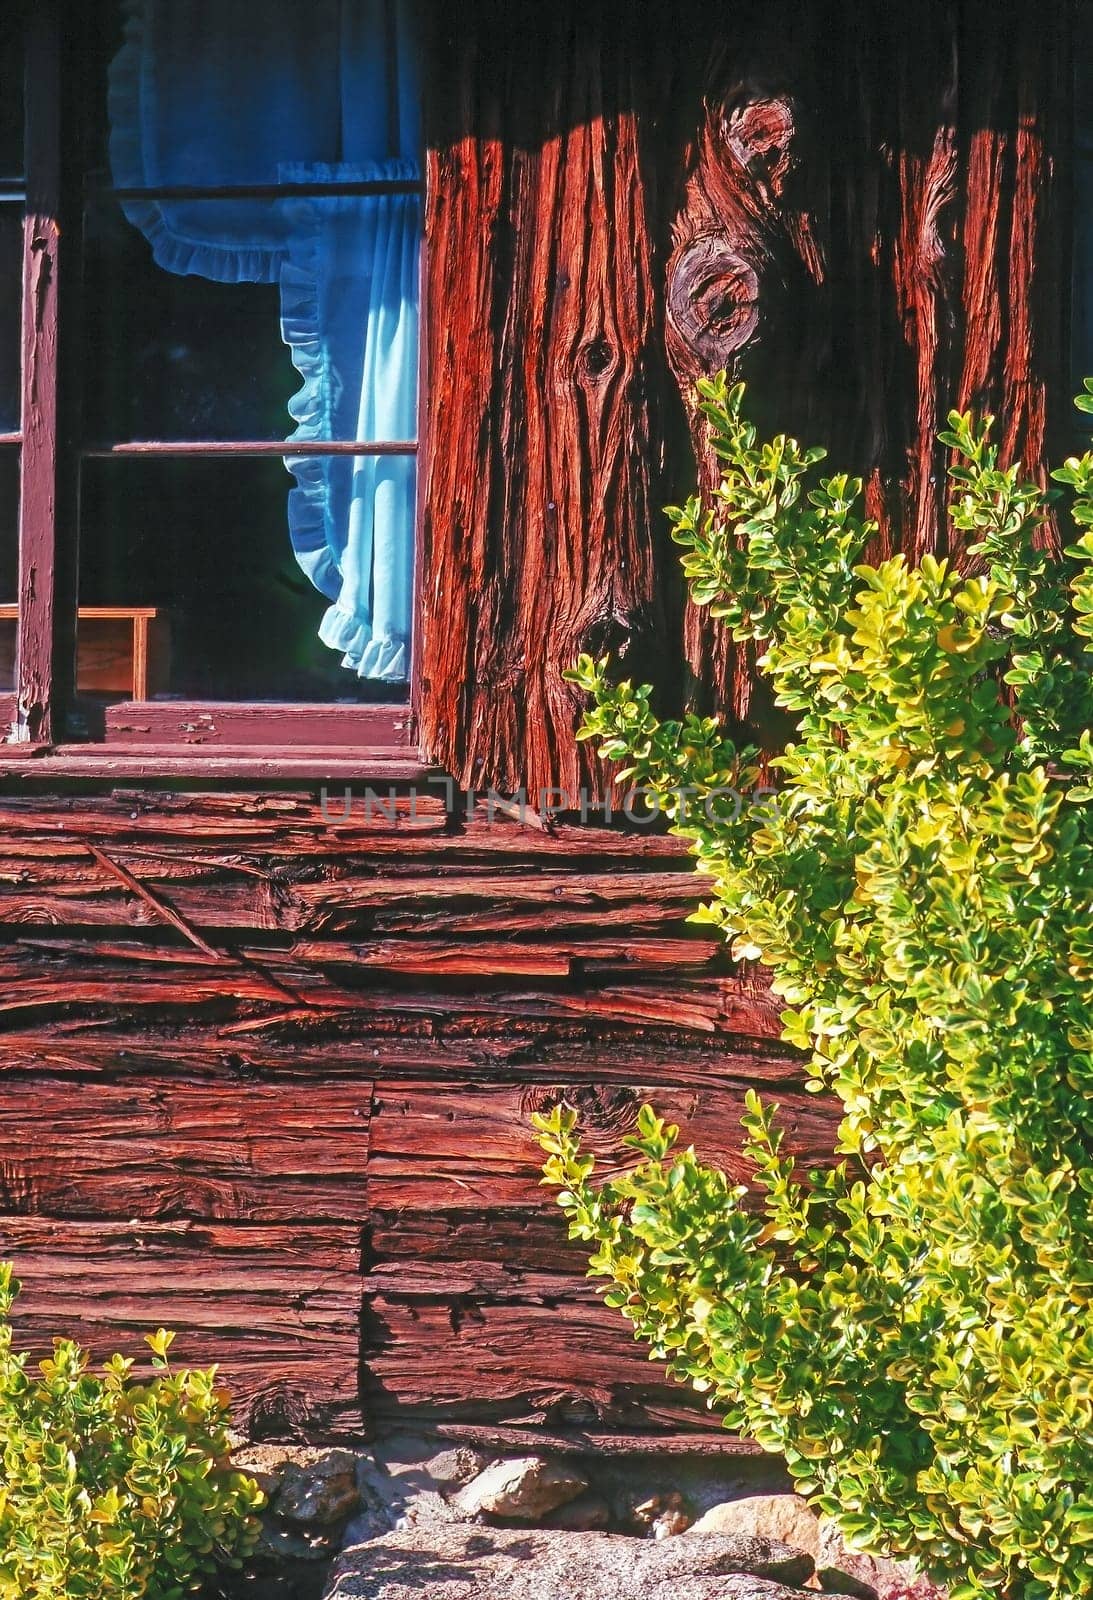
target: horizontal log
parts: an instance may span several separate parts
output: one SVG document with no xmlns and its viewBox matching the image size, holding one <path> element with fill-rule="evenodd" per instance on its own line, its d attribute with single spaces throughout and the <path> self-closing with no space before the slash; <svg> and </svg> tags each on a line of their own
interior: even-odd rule
<svg viewBox="0 0 1093 1600">
<path fill-rule="evenodd" d="M 325 799 L 313 793 L 116 791 L 92 797 L 49 794 L 29 798 L 0 794 L 0 857 L 49 859 L 82 853 L 82 837 L 164 855 L 185 848 L 225 845 L 252 853 L 275 852 L 288 842 L 296 855 L 329 854 L 337 858 L 359 851 L 384 859 L 403 850 L 407 833 L 414 833 L 413 853 L 482 866 L 501 857 L 526 859 L 530 871 L 551 859 L 572 870 L 601 870 L 606 862 L 625 868 L 653 864 L 666 870 L 693 871 L 686 841 L 643 827 L 581 825 L 560 821 L 538 828 L 531 819 L 487 807 L 480 799 L 458 797 L 449 815 L 444 786 L 327 786 Z"/>
<path fill-rule="evenodd" d="M 503 941 L 485 939 L 454 944 L 443 938 L 380 939 L 366 944 L 354 941 L 296 940 L 289 951 L 292 962 L 325 967 L 364 968 L 405 972 L 492 977 L 512 975 L 571 976 L 579 973 L 616 978 L 632 971 L 727 970 L 730 965 L 724 946 L 702 938 L 634 938 L 625 940 L 592 939 Z"/>
<path fill-rule="evenodd" d="M 36 1027 L 4 1031 L 0 1058 L 0 1087 L 7 1078 L 69 1075 L 80 1080 L 124 1083 L 150 1076 L 196 1083 L 260 1083 L 269 1078 L 315 1082 L 357 1079 L 363 1070 L 391 1081 L 433 1082 L 438 1076 L 525 1085 L 590 1082 L 628 1086 L 638 1082 L 671 1083 L 677 1091 L 757 1084 L 776 1097 L 784 1085 L 800 1085 L 801 1061 L 773 1049 L 767 1040 L 683 1038 L 626 1030 L 617 1038 L 547 1033 L 539 1026 L 529 1034 L 522 1032 L 522 1020 L 465 1035 L 453 1029 L 439 1039 L 427 1031 L 330 1031 L 317 1041 L 301 1036 L 225 1037 L 216 1023 L 189 1016 L 172 1025 L 154 1024 L 136 1033 L 115 1017 L 106 1022 L 56 1018 Z"/>
<path fill-rule="evenodd" d="M 294 900 L 305 909 L 306 926 L 319 930 L 345 930 L 359 924 L 359 919 L 386 909 L 389 913 L 382 925 L 390 929 L 411 926 L 424 914 L 433 919 L 459 907 L 472 907 L 482 934 L 496 928 L 495 911 L 519 907 L 524 915 L 511 926 L 524 930 L 545 929 L 561 919 L 571 924 L 601 920 L 605 914 L 623 911 L 643 925 L 684 918 L 692 912 L 701 893 L 692 874 L 632 872 L 622 874 L 545 872 L 534 874 L 494 873 L 437 875 L 368 881 L 348 879 L 294 885 Z"/>
<path fill-rule="evenodd" d="M 495 869 L 414 875 L 394 873 L 326 878 L 318 883 L 294 882 L 289 875 L 226 862 L 199 873 L 189 869 L 157 875 L 155 865 L 116 850 L 116 864 L 206 934 L 235 934 L 237 930 L 317 935 L 430 936 L 465 941 L 494 937 L 596 936 L 612 923 L 631 936 L 682 936 L 708 885 L 692 873 L 498 874 Z M 55 873 L 51 883 L 40 884 L 21 866 L 0 894 L 0 926 L 46 925 L 66 929 L 128 929 L 154 927 L 159 919 L 149 905 L 104 865 L 95 876 L 85 869 Z M 708 932 L 694 938 L 716 948 L 720 942 Z"/>
<path fill-rule="evenodd" d="M 341 852 L 363 844 L 379 847 L 381 840 L 411 832 L 434 833 L 448 828 L 444 789 L 423 785 L 409 786 L 393 782 L 373 785 L 376 802 L 366 806 L 363 789 L 346 817 L 341 791 L 328 790 L 326 805 L 315 788 L 258 792 L 238 789 L 194 792 L 122 789 L 103 794 L 0 794 L 0 836 L 8 849 L 17 843 L 21 850 L 37 841 L 47 849 L 54 840 L 58 847 L 90 837 L 108 849 L 110 841 L 126 841 L 160 850 L 193 845 L 276 851 L 288 840 L 300 852 L 315 848 Z"/>
<path fill-rule="evenodd" d="M 493 1286 L 476 1292 L 464 1278 L 454 1278 L 451 1292 L 438 1291 L 440 1297 L 390 1298 L 375 1292 L 371 1280 L 366 1280 L 362 1343 L 364 1404 L 369 1414 L 384 1423 L 433 1420 L 596 1425 L 606 1430 L 705 1424 L 702 1399 L 667 1379 L 618 1313 L 598 1303 L 590 1287 L 568 1276 L 557 1276 L 548 1296 L 541 1281 L 527 1294 L 517 1285 L 502 1299 Z"/>
<path fill-rule="evenodd" d="M 592 1081 L 561 1086 L 482 1085 L 444 1078 L 428 1083 L 392 1082 L 381 1078 L 376 1081 L 371 1126 L 369 1189 L 373 1209 L 398 1216 L 420 1211 L 432 1215 L 516 1207 L 541 1212 L 545 1199 L 540 1183 L 543 1158 L 529 1119 L 533 1111 L 545 1109 L 563 1095 L 579 1112 L 587 1149 L 596 1155 L 600 1173 L 606 1177 L 634 1164 L 637 1156 L 622 1142 L 634 1129 L 639 1108 L 647 1101 L 680 1129 L 682 1147 L 693 1144 L 703 1160 L 721 1166 L 736 1181 L 747 1181 L 752 1170 L 741 1154 L 745 1085 L 713 1084 L 705 1088 L 683 1090 L 668 1082 L 611 1087 Z M 830 1108 L 798 1084 L 780 1086 L 776 1099 L 787 1148 L 805 1162 L 820 1164 L 831 1155 L 833 1129 Z M 397 1235 L 388 1235 L 384 1249 L 398 1258 Z"/>
<path fill-rule="evenodd" d="M 599 987 L 551 986 L 550 975 L 489 973 L 476 975 L 389 971 L 387 982 L 363 982 L 333 966 L 325 970 L 295 965 L 290 954 L 272 949 L 240 959 L 227 952 L 223 961 L 195 962 L 181 935 L 171 932 L 184 951 L 180 962 L 116 959 L 109 941 L 105 953 L 89 945 L 83 957 L 53 956 L 43 941 L 0 947 L 0 1016 L 20 1027 L 30 1015 L 40 1019 L 68 1015 L 181 1017 L 205 1014 L 219 1018 L 225 1031 L 328 1024 L 337 1015 L 352 1015 L 357 1026 L 365 1028 L 427 1019 L 436 1029 L 508 1025 L 515 1030 L 529 1022 L 632 1025 L 762 1037 L 778 1032 L 772 1004 L 735 979 L 712 979 L 701 975 L 635 973 Z M 190 923 L 207 943 L 209 932 L 203 925 Z"/>
<path fill-rule="evenodd" d="M 437 1423 L 431 1430 L 438 1438 L 456 1444 L 467 1444 L 494 1454 L 518 1455 L 541 1450 L 555 1455 L 597 1458 L 632 1458 L 647 1455 L 662 1457 L 742 1458 L 741 1466 L 747 1468 L 747 1458 L 759 1458 L 745 1480 L 749 1484 L 754 1477 L 777 1474 L 779 1488 L 790 1489 L 774 1462 L 759 1445 L 723 1430 L 710 1418 L 711 1431 L 606 1433 L 590 1428 L 576 1428 L 561 1432 L 538 1427 L 507 1427 L 500 1425 Z"/>
<path fill-rule="evenodd" d="M 371 1084 L 368 1080 L 209 1083 L 189 1084 L 162 1077 L 131 1078 L 124 1084 L 9 1075 L 3 1080 L 0 1125 L 0 1211 L 57 1217 L 235 1219 L 250 1222 L 364 1222 Z"/>
<path fill-rule="evenodd" d="M 218 1364 L 233 1397 L 233 1421 L 255 1438 L 358 1437 L 364 1424 L 358 1396 L 360 1233 L 356 1227 L 241 1227 L 233 1224 L 62 1222 L 0 1217 L 0 1257 L 13 1261 L 24 1288 L 11 1315 L 17 1347 L 45 1354 L 56 1337 L 78 1336 L 99 1363 L 116 1350 L 139 1357 L 143 1335 L 162 1325 L 180 1331 L 174 1354 L 178 1366 Z"/>
</svg>

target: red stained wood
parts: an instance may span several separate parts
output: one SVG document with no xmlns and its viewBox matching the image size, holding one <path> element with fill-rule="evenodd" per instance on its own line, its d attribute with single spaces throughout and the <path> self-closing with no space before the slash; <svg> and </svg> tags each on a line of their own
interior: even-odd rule
<svg viewBox="0 0 1093 1600">
<path fill-rule="evenodd" d="M 121 703 L 107 707 L 104 713 L 107 742 L 113 743 L 158 744 L 176 741 L 190 746 L 253 745 L 301 745 L 305 748 L 339 750 L 351 745 L 357 758 L 384 754 L 388 746 L 410 746 L 412 729 L 408 706 L 369 706 L 301 705 L 268 703 L 261 705 L 165 702 Z"/>
<path fill-rule="evenodd" d="M 27 101 L 27 161 L 24 227 L 22 421 L 17 708 L 14 735 L 24 742 L 48 741 L 53 735 L 54 680 L 61 681 L 74 649 L 74 619 L 64 619 L 59 609 L 64 591 L 57 539 L 58 483 L 58 315 L 60 232 L 60 190 L 59 21 L 55 0 L 45 0 L 27 17 L 26 52 L 29 79 L 35 86 Z M 73 637 L 64 650 L 67 620 Z"/>
<path fill-rule="evenodd" d="M 373 752 L 365 748 L 350 756 L 326 750 L 299 748 L 286 755 L 281 746 L 255 744 L 225 745 L 207 754 L 175 743 L 159 745 L 143 742 L 136 748 L 128 744 L 66 745 L 43 749 L 29 757 L 18 745 L 0 746 L 0 782 L 18 780 L 53 785 L 70 778 L 109 781 L 167 782 L 188 779 L 231 782 L 285 783 L 315 781 L 370 784 L 427 782 L 433 770 L 409 754 L 403 757 L 384 750 Z"/>
<path fill-rule="evenodd" d="M 591 1428 L 572 1428 L 566 1432 L 555 1432 L 540 1426 L 518 1428 L 495 1425 L 439 1423 L 434 1426 L 438 1437 L 456 1443 L 473 1445 L 493 1454 L 519 1455 L 532 1451 L 547 1451 L 557 1455 L 630 1458 L 652 1454 L 658 1458 L 683 1455 L 717 1458 L 759 1456 L 764 1454 L 761 1447 L 726 1432 L 702 1435 L 694 1433 L 607 1433 Z M 755 1493 L 755 1478 L 749 1471 L 747 1482 Z"/>
<path fill-rule="evenodd" d="M 537 1422 L 554 1427 L 578 1424 L 609 1429 L 710 1425 L 699 1398 L 666 1379 L 624 1321 L 598 1300 L 591 1285 L 566 1275 L 511 1271 L 482 1262 L 418 1268 L 411 1278 L 402 1268 L 374 1270 L 367 1279 L 363 1345 L 365 1405 L 380 1424 L 460 1419 L 506 1423 Z"/>
<path fill-rule="evenodd" d="M 371 1081 L 228 1081 L 196 1083 L 129 1072 L 108 1083 L 49 1076 L 7 1080 L 2 1089 L 3 1119 L 0 1135 L 0 1213 L 123 1221 L 134 1216 L 157 1221 L 176 1218 L 235 1220 L 248 1223 L 365 1222 Z"/>
<path fill-rule="evenodd" d="M 427 748 L 463 781 L 529 788 L 536 816 L 472 811 L 412 759 L 373 758 L 380 740 L 328 757 L 325 719 L 293 761 L 254 742 L 247 712 L 173 705 L 117 708 L 107 746 L 0 762 L 0 1093 L 0 1243 L 29 1281 L 18 1324 L 39 1344 L 78 1327 L 102 1355 L 164 1321 L 182 1326 L 184 1359 L 223 1359 L 246 1423 L 260 1431 L 354 1432 L 368 1414 L 520 1442 L 531 1428 L 603 1450 L 653 1439 L 727 1447 L 699 1401 L 666 1383 L 617 1315 L 602 1308 L 539 1176 L 527 1115 L 563 1093 L 578 1106 L 606 1171 L 625 1159 L 619 1143 L 644 1097 L 672 1115 L 701 1152 L 743 1177 L 738 1123 L 746 1087 L 779 1101 L 792 1145 L 806 1160 L 829 1156 L 835 1110 L 804 1093 L 799 1063 L 777 1042 L 779 1002 L 686 917 L 703 891 L 678 840 L 548 820 L 536 791 L 587 776 L 571 734 L 580 707 L 560 675 L 578 649 L 632 645 L 625 672 L 655 674 L 685 638 L 696 683 L 716 705 L 763 722 L 750 668 L 695 614 L 680 620 L 657 507 L 708 466 L 701 429 L 668 387 L 725 360 L 748 379 L 761 422 L 829 443 L 834 464 L 862 472 L 884 550 L 936 543 L 944 461 L 929 435 L 950 400 L 1007 405 L 1006 449 L 1040 471 L 1060 359 L 1062 256 L 1055 246 L 1069 15 L 1061 0 L 1031 24 L 1018 7 L 926 5 L 916 22 L 849 0 L 814 23 L 786 3 L 743 14 L 699 3 L 648 26 L 649 8 L 553 7 L 520 33 L 502 6 L 458 4 L 431 113 L 426 422 L 420 704 Z M 393 814 L 363 804 L 369 781 Z"/>
<path fill-rule="evenodd" d="M 750 383 L 752 409 L 767 432 L 784 428 L 829 446 L 833 466 L 861 473 L 881 552 L 903 549 L 914 558 L 944 542 L 945 456 L 934 436 L 954 402 L 1005 409 L 1004 453 L 1042 476 L 1052 414 L 1066 414 L 1065 306 L 1067 277 L 1060 203 L 1065 192 L 1070 4 L 1055 0 L 1032 29 L 1021 6 L 925 4 L 910 30 L 898 14 L 851 1 L 805 19 L 788 0 L 743 13 L 697 3 L 613 18 L 607 44 L 604 8 L 559 6 L 514 47 L 499 8 L 456 8 L 433 118 L 429 211 L 429 302 L 456 312 L 430 319 L 428 429 L 438 442 L 424 479 L 421 700 L 425 747 L 466 782 L 570 786 L 586 773 L 572 734 L 580 711 L 560 676 L 581 649 L 601 650 L 629 636 L 641 675 L 669 678 L 679 617 L 657 509 L 694 475 L 663 402 L 665 341 L 707 491 L 716 471 L 692 397 L 695 377 L 725 365 Z M 756 687 L 753 659 L 692 608 L 682 615 L 683 644 L 699 698 L 773 742 L 785 736 Z"/>
<path fill-rule="evenodd" d="M 778 1006 L 748 974 L 731 974 L 722 945 L 685 921 L 701 887 L 678 841 L 561 824 L 549 834 L 460 805 L 447 817 L 435 798 L 414 814 L 404 791 L 388 815 L 356 806 L 334 827 L 313 791 L 0 795 L 0 1204 L 40 1232 L 0 1231 L 32 1286 L 25 1325 L 39 1342 L 73 1325 L 102 1349 L 161 1322 L 181 1324 L 185 1358 L 223 1359 L 247 1420 L 276 1431 L 349 1429 L 358 1353 L 344 1330 L 289 1338 L 282 1301 L 295 1291 L 301 1240 L 344 1224 L 367 1245 L 351 1281 L 358 1297 L 380 1271 L 363 1328 L 353 1305 L 354 1340 L 366 1340 L 365 1406 L 388 1419 L 510 1421 L 532 1416 L 641 1431 L 715 1426 L 684 1392 L 665 1385 L 617 1321 L 580 1282 L 583 1268 L 538 1177 L 526 1114 L 564 1088 L 587 1109 L 601 1150 L 627 1127 L 638 1093 L 662 1100 L 711 1149 L 730 1145 L 745 1085 L 764 1082 L 807 1116 L 797 1068 L 773 1042 Z M 124 1222 L 132 1216 L 173 1247 L 135 1284 Z M 251 1238 L 263 1269 L 286 1286 L 277 1296 L 254 1284 L 237 1251 Z M 167 906 L 210 947 L 208 955 L 161 915 Z M 88 841 L 147 891 L 139 894 L 88 849 Z M 542 1348 L 521 1381 L 517 1358 L 530 1341 Z M 300 1282 L 324 1283 L 320 1250 Z M 563 1296 L 564 1313 L 551 1312 L 547 1291 Z M 401 1284 L 428 1289 L 406 1301 Z"/>
<path fill-rule="evenodd" d="M 425 479 L 421 599 L 421 713 L 424 748 L 468 786 L 541 787 L 598 784 L 594 769 L 573 742 L 579 699 L 561 676 L 581 651 L 658 638 L 661 595 L 655 556 L 660 544 L 659 340 L 655 246 L 642 167 L 639 64 L 632 42 L 646 31 L 642 6 L 627 3 L 609 19 L 599 6 L 517 11 L 492 2 L 450 6 L 444 15 L 445 69 L 431 108 L 427 225 L 429 330 L 425 429 L 431 442 Z"/>
<path fill-rule="evenodd" d="M 163 1325 L 181 1332 L 173 1354 L 179 1365 L 218 1364 L 232 1392 L 236 1424 L 260 1438 L 360 1436 L 365 1424 L 357 1392 L 360 1296 L 360 1236 L 357 1227 L 270 1227 L 221 1224 L 77 1221 L 0 1217 L 0 1257 L 14 1260 L 24 1288 L 11 1317 L 17 1346 L 47 1354 L 54 1337 L 78 1335 L 100 1362 L 116 1349 L 140 1357 L 143 1335 Z"/>
</svg>

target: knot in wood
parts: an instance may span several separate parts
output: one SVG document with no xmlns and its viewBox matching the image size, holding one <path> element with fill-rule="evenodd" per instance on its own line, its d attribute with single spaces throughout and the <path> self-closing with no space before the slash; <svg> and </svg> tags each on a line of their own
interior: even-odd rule
<svg viewBox="0 0 1093 1600">
<path fill-rule="evenodd" d="M 794 165 L 791 148 L 796 131 L 796 117 L 793 101 L 782 97 L 761 97 L 737 106 L 724 117 L 722 125 L 724 141 L 735 158 L 748 174 L 774 198 L 781 196 Z"/>
<path fill-rule="evenodd" d="M 522 1098 L 524 1115 L 547 1112 L 563 1101 L 577 1112 L 578 1127 L 583 1141 L 593 1153 L 601 1156 L 617 1154 L 620 1140 L 636 1126 L 640 1102 L 637 1092 L 629 1087 L 598 1084 L 570 1084 L 553 1086 L 535 1085 L 524 1091 Z"/>
<path fill-rule="evenodd" d="M 588 375 L 594 378 L 602 377 L 612 367 L 614 352 L 610 343 L 605 337 L 601 336 L 589 341 L 584 347 L 582 354 L 583 365 Z"/>
<path fill-rule="evenodd" d="M 669 319 L 678 336 L 707 372 L 715 372 L 726 366 L 755 334 L 759 319 L 759 277 L 756 268 L 722 232 L 709 232 L 697 236 L 678 251 L 669 268 L 667 307 Z"/>
</svg>

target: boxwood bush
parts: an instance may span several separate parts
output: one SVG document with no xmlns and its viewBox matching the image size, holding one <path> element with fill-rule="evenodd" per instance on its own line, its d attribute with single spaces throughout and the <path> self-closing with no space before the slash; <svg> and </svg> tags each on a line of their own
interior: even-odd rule
<svg viewBox="0 0 1093 1600">
<path fill-rule="evenodd" d="M 167 1354 L 174 1335 L 162 1330 L 148 1338 L 156 1374 L 150 1382 L 131 1381 L 132 1361 L 116 1354 L 99 1373 L 90 1372 L 87 1354 L 69 1340 L 56 1340 L 53 1355 L 29 1370 L 25 1353 L 14 1353 L 9 1314 L 18 1286 L 9 1263 L 0 1265 L 0 1600 L 180 1600 L 221 1564 L 236 1564 L 258 1534 L 254 1513 L 263 1501 L 256 1482 L 232 1468 L 228 1458 L 227 1395 L 217 1386 L 215 1371 L 172 1371 Z"/>
<path fill-rule="evenodd" d="M 801 1492 L 858 1548 L 913 1559 L 961 1600 L 1077 1600 L 1093 1593 L 1093 892 L 1093 455 L 1067 460 L 1049 493 L 998 463 L 989 420 L 953 413 L 942 441 L 952 451 L 950 525 L 968 547 L 966 560 L 861 562 L 870 535 L 857 480 L 822 473 L 820 452 L 783 437 L 761 442 L 743 412 L 744 391 L 720 378 L 702 385 L 702 403 L 724 471 L 715 498 L 672 511 L 693 597 L 759 650 L 759 665 L 797 726 L 762 804 L 739 803 L 757 783 L 757 752 L 736 747 L 713 719 L 657 720 L 647 688 L 611 682 L 607 664 L 583 658 L 573 676 L 595 699 L 584 730 L 634 783 L 655 791 L 715 887 L 699 918 L 721 929 L 739 959 L 763 962 L 785 1004 L 783 1039 L 801 1052 L 809 1088 L 837 1095 L 843 1111 L 830 1167 L 802 1172 L 778 1130 L 776 1110 L 749 1093 L 744 1121 L 753 1182 L 741 1186 L 703 1162 L 647 1107 L 633 1138 L 637 1167 L 601 1185 L 566 1105 L 539 1119 L 548 1183 L 560 1186 L 572 1236 L 592 1246 L 591 1273 L 613 1280 L 607 1296 L 678 1377 L 705 1391 L 726 1422 L 784 1456 Z M 1053 514 L 1065 532 L 1062 556 L 1045 554 L 1045 523 Z M 1078 405 L 1093 412 L 1093 381 Z"/>
</svg>

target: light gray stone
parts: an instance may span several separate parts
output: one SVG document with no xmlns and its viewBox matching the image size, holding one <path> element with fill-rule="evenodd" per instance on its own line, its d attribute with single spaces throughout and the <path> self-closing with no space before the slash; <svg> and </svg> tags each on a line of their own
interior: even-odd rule
<svg viewBox="0 0 1093 1600">
<path fill-rule="evenodd" d="M 821 1525 L 821 1535 L 816 1558 L 817 1575 L 821 1588 L 829 1592 L 856 1596 L 860 1600 L 946 1600 L 947 1591 L 923 1576 L 914 1573 L 908 1564 L 847 1551 L 836 1528 L 826 1522 Z"/>
<path fill-rule="evenodd" d="M 589 1482 L 575 1465 L 539 1456 L 526 1457 L 496 1462 L 475 1478 L 454 1496 L 453 1505 L 463 1515 L 471 1517 L 485 1515 L 511 1520 L 537 1521 L 587 1490 Z"/>
<path fill-rule="evenodd" d="M 328 1591 L 329 1600 L 469 1600 L 659 1600 L 797 1600 L 806 1596 L 798 1587 L 812 1574 L 811 1559 L 774 1541 L 709 1535 L 654 1541 L 596 1532 L 578 1533 L 553 1530 L 429 1526 L 390 1535 L 339 1556 Z"/>
<path fill-rule="evenodd" d="M 456 1446 L 434 1455 L 425 1462 L 425 1470 L 434 1484 L 442 1493 L 452 1494 L 483 1472 L 489 1464 L 490 1458 L 483 1453 L 469 1446 Z"/>
<path fill-rule="evenodd" d="M 693 1525 L 691 1532 L 729 1534 L 751 1533 L 779 1540 L 810 1555 L 815 1560 L 819 1553 L 821 1530 L 819 1519 L 802 1497 L 794 1494 L 752 1495 L 725 1501 L 706 1511 Z"/>
</svg>

